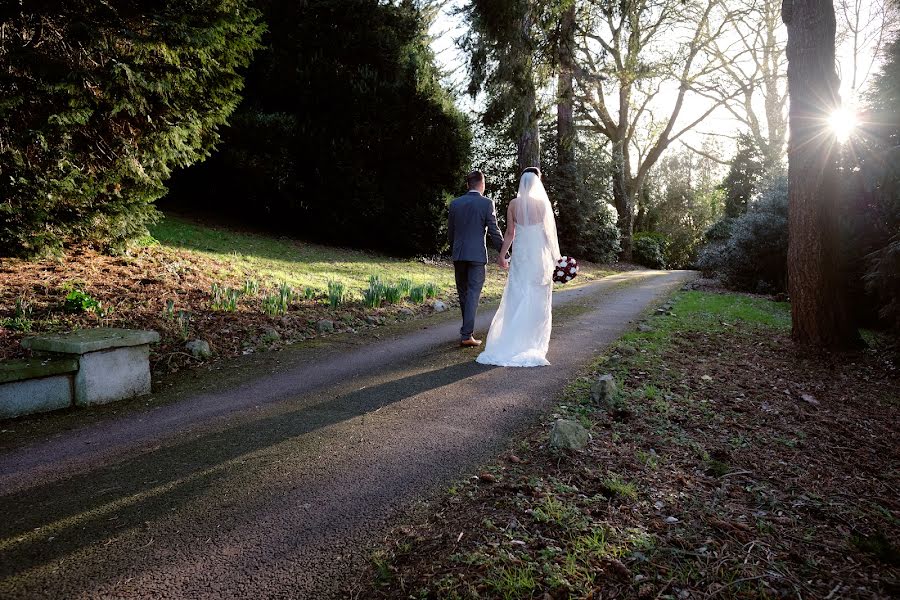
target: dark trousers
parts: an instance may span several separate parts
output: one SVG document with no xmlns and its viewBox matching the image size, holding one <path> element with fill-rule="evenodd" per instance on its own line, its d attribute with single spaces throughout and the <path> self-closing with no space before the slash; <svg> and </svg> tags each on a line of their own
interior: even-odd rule
<svg viewBox="0 0 900 600">
<path fill-rule="evenodd" d="M 456 283 L 463 320 L 463 324 L 460 330 L 461 339 L 466 339 L 472 336 L 474 332 L 476 315 L 481 293 L 486 277 L 486 263 L 463 261 L 454 261 Z"/>
</svg>

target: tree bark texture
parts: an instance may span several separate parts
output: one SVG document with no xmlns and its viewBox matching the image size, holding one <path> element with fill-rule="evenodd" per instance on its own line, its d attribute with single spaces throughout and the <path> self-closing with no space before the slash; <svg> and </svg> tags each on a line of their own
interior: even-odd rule
<svg viewBox="0 0 900 600">
<path fill-rule="evenodd" d="M 838 92 L 839 82 L 835 70 L 835 16 L 832 0 L 783 0 L 782 17 L 788 29 L 787 55 L 788 59 L 789 121 L 789 230 L 788 275 L 792 309 L 792 338 L 799 344 L 835 349 L 854 346 L 859 338 L 849 316 L 842 260 L 840 228 L 841 210 L 838 170 L 839 148 L 827 118 L 840 104 Z"/>
<path fill-rule="evenodd" d="M 522 80 L 522 94 L 514 116 L 517 133 L 517 151 L 519 172 L 530 166 L 540 167 L 540 149 L 539 118 L 536 99 L 537 95 L 532 67 L 531 51 L 533 19 L 530 3 L 523 11 L 520 24 L 519 55 L 523 58 L 524 62 L 520 76 Z"/>
<path fill-rule="evenodd" d="M 630 175 L 630 167 L 627 160 L 624 145 L 624 140 L 613 141 L 612 150 L 612 187 L 614 203 L 618 215 L 617 224 L 620 234 L 621 251 L 619 257 L 621 261 L 630 262 L 633 257 L 632 246 L 634 197 L 629 185 Z"/>
<path fill-rule="evenodd" d="M 559 220 L 560 242 L 575 245 L 570 251 L 580 251 L 576 243 L 580 236 L 582 228 L 586 226 L 579 208 L 578 178 L 575 149 L 576 141 L 576 128 L 574 116 L 575 28 L 576 24 L 575 4 L 573 0 L 562 15 L 558 53 L 557 140 L 557 201 L 560 209 Z"/>
</svg>

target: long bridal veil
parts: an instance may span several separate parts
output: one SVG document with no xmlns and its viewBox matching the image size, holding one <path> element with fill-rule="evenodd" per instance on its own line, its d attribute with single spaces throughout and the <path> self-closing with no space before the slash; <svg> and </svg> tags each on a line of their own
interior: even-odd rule
<svg viewBox="0 0 900 600">
<path fill-rule="evenodd" d="M 521 178 L 515 208 L 515 216 L 517 227 L 522 226 L 541 225 L 544 233 L 544 248 L 551 256 L 552 261 L 556 261 L 560 256 L 555 218 L 550 200 L 539 176 L 531 172 L 525 172 Z M 548 276 L 552 278 L 552 264 L 547 268 Z M 517 235 L 516 242 L 517 247 L 523 240 L 519 240 Z"/>
<path fill-rule="evenodd" d="M 489 330 L 485 350 L 477 359 L 479 363 L 506 366 L 539 366 L 551 364 L 546 360 L 552 324 L 552 273 L 555 262 L 560 256 L 555 219 L 549 199 L 540 178 L 536 174 L 528 172 L 522 176 L 514 206 L 516 230 L 508 279 L 500 305 Z"/>
</svg>

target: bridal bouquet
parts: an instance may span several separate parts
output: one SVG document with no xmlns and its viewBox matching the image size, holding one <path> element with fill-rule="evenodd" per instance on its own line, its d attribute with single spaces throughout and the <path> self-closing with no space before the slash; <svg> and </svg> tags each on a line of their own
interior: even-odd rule
<svg viewBox="0 0 900 600">
<path fill-rule="evenodd" d="M 573 257 L 563 256 L 555 263 L 553 277 L 554 282 L 567 283 L 577 276 L 578 270 L 577 262 Z"/>
</svg>

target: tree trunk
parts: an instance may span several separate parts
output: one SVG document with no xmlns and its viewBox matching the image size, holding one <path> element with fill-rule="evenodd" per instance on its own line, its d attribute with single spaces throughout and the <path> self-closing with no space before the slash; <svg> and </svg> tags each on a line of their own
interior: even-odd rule
<svg viewBox="0 0 900 600">
<path fill-rule="evenodd" d="M 530 89 L 526 90 L 517 110 L 519 127 L 517 145 L 518 166 L 520 174 L 527 167 L 540 167 L 540 144 L 539 127 L 536 103 L 536 93 L 532 83 Z"/>
<path fill-rule="evenodd" d="M 527 7 L 522 11 L 518 54 L 523 62 L 521 66 L 521 79 L 523 86 L 519 103 L 516 109 L 515 122 L 519 173 L 529 166 L 540 167 L 540 146 L 539 123 L 536 99 L 537 94 L 535 87 L 531 53 L 533 19 L 529 2 Z"/>
<path fill-rule="evenodd" d="M 579 200 L 575 149 L 576 139 L 576 132 L 574 116 L 574 80 L 575 62 L 574 58 L 575 38 L 575 4 L 573 0 L 562 15 L 558 53 L 557 143 L 557 181 L 556 192 L 559 209 L 559 223 L 560 243 L 575 251 L 582 252 L 582 246 L 579 242 L 583 233 L 581 229 L 585 227 L 578 205 Z"/>
<path fill-rule="evenodd" d="M 835 69 L 835 15 L 831 0 L 783 0 L 782 16 L 788 30 L 788 88 L 790 100 L 789 123 L 789 229 L 788 274 L 793 324 L 792 337 L 797 343 L 835 349 L 850 347 L 858 343 L 859 337 L 850 320 L 843 276 L 840 228 L 840 189 L 838 175 L 839 147 L 827 124 L 829 114 L 840 105 L 838 93 L 839 84 Z"/>
<path fill-rule="evenodd" d="M 627 262 L 632 260 L 633 205 L 633 198 L 628 185 L 629 173 L 624 154 L 623 141 L 614 141 L 612 148 L 612 187 L 614 203 L 618 216 L 617 225 L 620 233 L 621 249 L 619 260 Z"/>
</svg>

